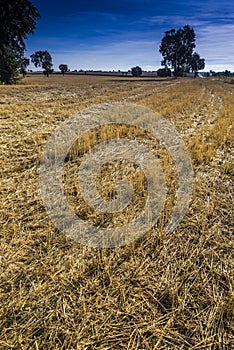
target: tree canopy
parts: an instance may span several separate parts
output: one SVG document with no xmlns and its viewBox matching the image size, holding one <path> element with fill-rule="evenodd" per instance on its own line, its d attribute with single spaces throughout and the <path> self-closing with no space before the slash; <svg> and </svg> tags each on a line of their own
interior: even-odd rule
<svg viewBox="0 0 234 350">
<path fill-rule="evenodd" d="M 199 54 L 195 52 L 192 56 L 191 63 L 191 68 L 192 72 L 196 72 L 200 70 L 204 69 L 205 65 L 205 60 L 204 58 L 200 58 L 200 55 Z"/>
<path fill-rule="evenodd" d="M 52 74 L 52 66 L 53 68 L 52 58 L 49 52 L 47 50 L 45 51 L 38 51 L 31 55 L 31 60 L 35 67 L 42 67 L 44 70 L 44 74 L 48 77 L 51 72 Z"/>
<path fill-rule="evenodd" d="M 24 56 L 21 60 L 20 72 L 25 78 L 26 72 L 26 70 L 30 63 L 30 59 L 29 59 L 25 57 Z"/>
<path fill-rule="evenodd" d="M 184 76 L 186 72 L 193 70 L 203 69 L 205 66 L 205 60 L 200 58 L 198 54 L 193 52 L 196 46 L 195 41 L 196 36 L 193 28 L 187 25 L 177 30 L 173 29 L 166 31 L 164 36 L 161 42 L 160 50 L 159 50 L 163 57 L 161 64 L 166 68 L 171 67 L 174 71 L 175 76 Z"/>
<path fill-rule="evenodd" d="M 131 72 L 134 77 L 140 77 L 142 75 L 142 71 L 141 67 L 137 66 L 132 68 L 131 67 Z"/>
<path fill-rule="evenodd" d="M 66 64 L 60 64 L 59 67 L 60 70 L 63 75 L 67 72 L 68 72 L 68 65 Z"/>
<path fill-rule="evenodd" d="M 13 83 L 21 67 L 21 63 L 23 58 L 23 54 L 25 49 L 25 41 L 29 34 L 33 34 L 36 27 L 36 21 L 40 16 L 39 12 L 31 2 L 27 0 L 0 0 L 0 81 L 4 83 Z"/>
</svg>

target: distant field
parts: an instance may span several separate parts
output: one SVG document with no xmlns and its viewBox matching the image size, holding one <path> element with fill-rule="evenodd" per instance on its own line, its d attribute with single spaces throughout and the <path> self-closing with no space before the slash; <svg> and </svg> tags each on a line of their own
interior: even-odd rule
<svg viewBox="0 0 234 350">
<path fill-rule="evenodd" d="M 0 86 L 1 146 L 0 171 L 1 175 L 0 292 L 0 349 L 29 349 L 110 350 L 197 349 L 234 349 L 234 277 L 233 234 L 234 230 L 233 213 L 233 147 L 234 85 L 210 79 L 139 78 L 121 77 L 62 76 L 58 75 L 49 77 L 31 75 L 14 86 Z M 46 213 L 39 192 L 39 163 L 47 140 L 59 123 L 76 112 L 101 103 L 123 101 L 149 107 L 174 123 L 185 143 L 192 159 L 195 177 L 194 193 L 189 210 L 181 223 L 172 234 L 165 234 L 164 225 L 170 215 L 175 199 L 175 182 L 168 158 L 164 153 L 163 162 L 167 183 L 171 190 L 163 213 L 156 227 L 139 240 L 124 247 L 100 250 L 86 247 L 67 238 L 55 228 Z M 78 214 L 89 217 L 88 210 L 82 206 L 82 201 L 73 190 L 72 175 L 66 178 L 66 193 L 70 204 Z M 66 167 L 71 172 L 81 160 L 81 155 L 96 143 L 86 138 L 72 150 Z M 154 151 L 156 141 L 136 132 L 135 136 Z M 110 185 L 107 170 L 103 173 L 104 187 Z M 111 137 L 113 130 L 106 130 L 104 137 Z M 124 127 L 119 131 L 130 137 Z M 110 224 L 99 219 L 104 226 Z M 130 213 L 134 218 L 135 208 Z M 145 191 L 138 183 L 136 187 Z"/>
</svg>

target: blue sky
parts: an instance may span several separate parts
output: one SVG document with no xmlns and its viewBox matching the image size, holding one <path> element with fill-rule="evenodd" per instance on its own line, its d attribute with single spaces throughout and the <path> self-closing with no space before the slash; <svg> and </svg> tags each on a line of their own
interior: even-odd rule
<svg viewBox="0 0 234 350">
<path fill-rule="evenodd" d="M 127 70 L 136 65 L 140 66 L 146 70 L 156 70 L 160 67 L 162 58 L 158 50 L 165 31 L 173 28 L 177 29 L 187 24 L 191 25 L 194 29 L 196 34 L 196 50 L 206 61 L 205 71 L 213 70 L 220 71 L 226 69 L 234 71 L 234 7 L 231 0 L 209 0 L 199 1 L 190 0 L 186 1 L 182 0 L 124 0 L 120 1 L 106 0 L 66 0 L 51 1 L 47 0 L 30 0 L 38 9 L 42 17 L 37 23 L 37 28 L 34 35 L 30 35 L 27 41 L 27 47 L 26 56 L 28 57 L 37 50 L 48 50 L 52 55 L 55 70 L 61 62 L 67 64 L 71 70 L 78 69 Z"/>
</svg>

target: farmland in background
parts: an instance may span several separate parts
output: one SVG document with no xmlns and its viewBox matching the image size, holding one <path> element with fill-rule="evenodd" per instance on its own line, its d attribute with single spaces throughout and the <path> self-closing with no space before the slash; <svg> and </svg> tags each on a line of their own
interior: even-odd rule
<svg viewBox="0 0 234 350">
<path fill-rule="evenodd" d="M 74 76 L 52 76 L 48 78 L 33 74 L 14 86 L 0 86 L 1 147 L 0 170 L 1 175 L 0 292 L 0 349 L 40 349 L 99 350 L 208 349 L 230 349 L 234 348 L 233 237 L 233 147 L 234 85 L 227 82 L 208 79 L 177 79 Z M 194 191 L 189 210 L 181 223 L 173 233 L 166 234 L 163 227 L 170 214 L 174 202 L 175 182 L 166 153 L 162 162 L 171 192 L 164 211 L 157 226 L 139 240 L 124 247 L 100 250 L 86 247 L 67 238 L 56 229 L 47 215 L 40 196 L 38 175 L 40 162 L 46 142 L 59 123 L 75 113 L 84 109 L 101 103 L 123 101 L 148 107 L 162 115 L 173 123 L 182 137 L 191 157 L 194 171 Z M 83 156 L 92 145 L 88 136 L 74 148 L 66 165 L 69 175 Z M 82 200 L 77 200 L 71 174 L 64 180 L 69 204 L 83 216 Z M 136 137 L 153 150 L 156 141 L 136 133 Z M 103 192 L 108 185 L 108 170 L 103 169 Z M 106 130 L 102 137 L 112 137 L 113 130 Z M 130 137 L 127 130 L 121 129 L 126 137 Z M 138 186 L 144 192 L 146 188 Z"/>
</svg>

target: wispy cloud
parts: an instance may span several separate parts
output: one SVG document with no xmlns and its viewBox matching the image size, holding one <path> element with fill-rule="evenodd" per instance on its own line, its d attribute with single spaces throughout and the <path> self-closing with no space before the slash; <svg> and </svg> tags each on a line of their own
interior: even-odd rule
<svg viewBox="0 0 234 350">
<path fill-rule="evenodd" d="M 53 55 L 55 67 L 62 62 L 67 63 L 71 69 L 127 69 L 136 64 L 140 65 L 145 69 L 151 67 L 156 69 L 160 67 L 161 57 L 158 51 L 164 32 L 169 29 L 181 27 L 188 23 L 194 28 L 197 38 L 197 52 L 206 59 L 206 69 L 213 69 L 218 66 L 221 70 L 228 66 L 230 70 L 234 70 L 233 56 L 234 48 L 234 10 L 229 1 L 210 0 L 198 1 L 193 0 L 185 1 L 160 0 L 156 2 L 152 0 L 143 1 L 139 0 L 126 0 L 122 2 L 107 0 L 100 2 L 89 0 L 78 5 L 76 1 L 70 1 L 72 6 L 60 7 L 62 0 L 58 0 L 55 11 L 46 13 L 35 34 L 28 42 L 28 55 L 37 49 L 48 49 Z M 52 4 L 48 2 L 44 7 L 51 8 Z"/>
<path fill-rule="evenodd" d="M 234 33 L 234 24 L 225 24 L 217 26 L 212 25 L 200 28 L 198 35 L 199 40 L 198 41 L 198 49 L 203 56 L 206 57 L 207 66 L 215 67 L 215 66 L 223 69 L 228 66 L 230 70 L 234 70 L 233 58 L 234 54 L 234 42 L 232 39 L 232 33 Z"/>
<path fill-rule="evenodd" d="M 140 64 L 145 69 L 150 66 L 152 70 L 157 69 L 160 65 L 160 58 L 157 59 L 157 52 L 153 41 L 141 41 L 127 40 L 116 43 L 112 43 L 101 46 L 92 47 L 83 49 L 82 51 L 76 50 L 69 52 L 53 51 L 52 53 L 55 66 L 57 66 L 61 63 L 69 62 L 69 67 L 72 69 L 94 69 L 111 70 L 115 69 L 128 70 L 132 67 Z"/>
</svg>

